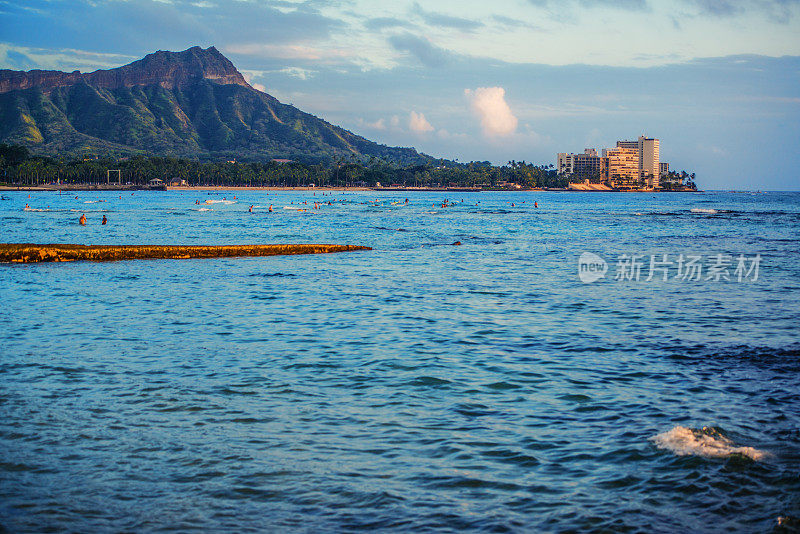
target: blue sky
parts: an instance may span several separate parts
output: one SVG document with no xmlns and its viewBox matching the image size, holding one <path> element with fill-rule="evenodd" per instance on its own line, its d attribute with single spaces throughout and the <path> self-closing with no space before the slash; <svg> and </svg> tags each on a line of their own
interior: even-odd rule
<svg viewBox="0 0 800 534">
<path fill-rule="evenodd" d="M 661 138 L 661 156 L 674 168 L 695 171 L 702 188 L 800 190 L 800 0 L 507 0 L 485 1 L 283 0 L 252 1 L 184 0 L 0 0 L 0 68 L 21 69 L 91 70 L 122 65 L 158 49 L 178 51 L 194 45 L 215 46 L 230 58 L 257 88 L 373 140 L 392 145 L 411 146 L 438 157 L 505 162 L 511 159 L 552 164 L 557 152 L 612 146 L 615 141 L 644 134 Z"/>
</svg>

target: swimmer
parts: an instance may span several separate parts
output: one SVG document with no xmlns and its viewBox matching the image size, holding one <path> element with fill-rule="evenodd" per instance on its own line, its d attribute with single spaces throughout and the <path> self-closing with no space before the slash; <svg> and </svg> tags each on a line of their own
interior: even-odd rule
<svg viewBox="0 0 800 534">
<path fill-rule="evenodd" d="M 102 218 L 102 222 L 101 223 L 102 225 L 106 225 L 107 223 L 107 219 L 105 213 Z"/>
<path fill-rule="evenodd" d="M 86 224 L 86 219 L 85 214 L 82 214 L 80 218 L 79 219 L 79 224 L 83 226 L 87 225 Z"/>
<path fill-rule="evenodd" d="M 268 211 L 271 213 L 273 212 L 273 210 L 272 203 L 269 207 Z"/>
<path fill-rule="evenodd" d="M 252 213 L 253 211 L 253 206 L 252 204 L 249 208 L 249 212 Z"/>
<path fill-rule="evenodd" d="M 538 208 L 538 202 L 535 201 L 534 206 L 536 208 Z"/>
<path fill-rule="evenodd" d="M 24 210 L 29 210 L 30 208 L 28 204 L 26 203 Z"/>
</svg>

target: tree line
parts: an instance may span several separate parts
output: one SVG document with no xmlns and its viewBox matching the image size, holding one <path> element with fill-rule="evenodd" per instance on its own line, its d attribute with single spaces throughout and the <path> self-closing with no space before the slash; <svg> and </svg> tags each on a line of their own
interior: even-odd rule
<svg viewBox="0 0 800 534">
<path fill-rule="evenodd" d="M 380 158 L 352 156 L 335 158 L 331 164 L 314 164 L 291 161 L 245 162 L 230 161 L 206 162 L 180 158 L 136 156 L 121 159 L 91 158 L 64 160 L 31 155 L 25 147 L 0 145 L 0 182 L 16 185 L 75 184 L 102 184 L 108 181 L 144 187 L 154 178 L 168 183 L 174 180 L 180 180 L 191 186 L 247 186 L 298 187 L 312 185 L 337 187 L 358 186 L 453 187 L 500 188 L 518 186 L 522 188 L 563 188 L 567 186 L 567 179 L 558 175 L 552 166 L 513 161 L 499 167 L 486 162 L 461 163 L 444 160 L 432 160 L 424 165 L 402 166 Z"/>
</svg>

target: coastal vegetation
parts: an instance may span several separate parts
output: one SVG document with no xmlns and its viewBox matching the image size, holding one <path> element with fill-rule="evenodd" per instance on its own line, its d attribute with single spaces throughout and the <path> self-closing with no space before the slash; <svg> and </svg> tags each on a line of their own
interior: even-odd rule
<svg viewBox="0 0 800 534">
<path fill-rule="evenodd" d="M 290 161 L 242 162 L 231 160 L 208 162 L 181 158 L 137 156 L 119 159 L 103 158 L 58 159 L 41 156 L 33 156 L 22 146 L 0 145 L 0 182 L 9 185 L 34 186 L 52 184 L 67 185 L 117 183 L 134 186 L 145 186 L 156 179 L 168 184 L 174 181 L 192 186 L 300 187 L 314 184 L 318 187 L 377 186 L 493 188 L 563 188 L 568 185 L 566 177 L 558 176 L 552 165 L 537 165 L 532 163 L 512 161 L 505 165 L 497 166 L 487 162 L 460 163 L 442 160 L 415 165 L 402 165 L 385 159 L 373 157 L 337 157 L 329 164 Z"/>
</svg>

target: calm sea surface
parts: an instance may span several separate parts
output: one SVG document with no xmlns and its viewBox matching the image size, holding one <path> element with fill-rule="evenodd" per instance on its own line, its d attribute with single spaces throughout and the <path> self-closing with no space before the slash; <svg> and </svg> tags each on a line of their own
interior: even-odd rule
<svg viewBox="0 0 800 534">
<path fill-rule="evenodd" d="M 255 192 L 230 193 L 176 192 L 94 193 L 9 192 L 0 204 L 0 242 L 143 244 L 337 243 L 369 245 L 374 251 L 315 256 L 14 265 L 0 265 L 0 524 L 9 531 L 297 531 L 545 532 L 590 531 L 650 532 L 791 531 L 800 526 L 800 194 L 347 193 Z M 585 251 L 608 261 L 606 277 L 588 285 L 578 277 L 578 258 Z M 702 256 L 702 280 L 676 278 L 680 254 Z M 716 281 L 709 266 L 720 253 L 731 262 Z M 642 255 L 637 281 L 623 255 Z M 651 256 L 660 261 L 670 261 L 648 281 Z M 740 283 L 735 271 L 741 254 L 748 270 Z M 86 228 L 76 224 L 81 212 L 89 219 Z M 445 197 L 458 204 L 442 209 Z"/>
</svg>

